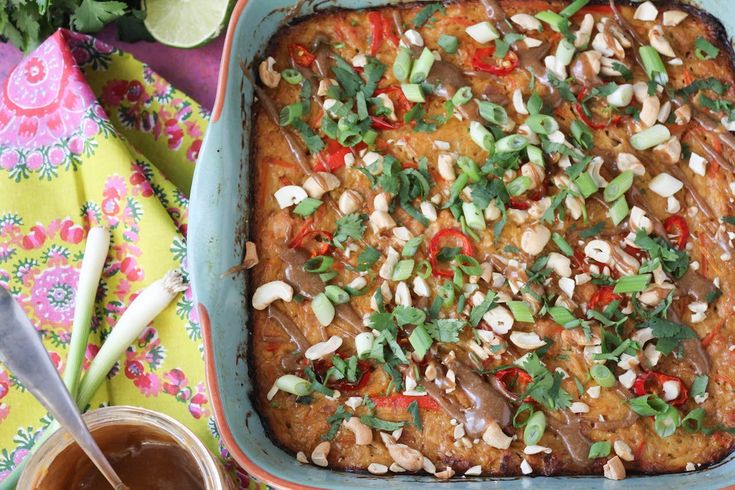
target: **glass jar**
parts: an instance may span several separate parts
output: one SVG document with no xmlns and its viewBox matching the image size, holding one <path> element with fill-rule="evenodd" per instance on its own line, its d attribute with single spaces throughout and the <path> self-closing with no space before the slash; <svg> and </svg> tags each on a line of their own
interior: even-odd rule
<svg viewBox="0 0 735 490">
<path fill-rule="evenodd" d="M 235 486 L 222 467 L 200 440 L 185 426 L 167 415 L 138 407 L 126 406 L 112 406 L 90 411 L 83 416 L 90 431 L 95 436 L 95 431 L 107 428 L 106 433 L 115 433 L 109 429 L 116 427 L 139 427 L 150 434 L 165 438 L 167 444 L 175 444 L 186 451 L 193 460 L 202 479 L 205 490 L 235 490 Z M 20 478 L 17 488 L 26 490 L 48 488 L 47 482 L 55 482 L 53 463 L 65 450 L 77 445 L 65 430 L 58 430 L 47 438 L 35 452 L 31 455 L 27 466 Z"/>
</svg>

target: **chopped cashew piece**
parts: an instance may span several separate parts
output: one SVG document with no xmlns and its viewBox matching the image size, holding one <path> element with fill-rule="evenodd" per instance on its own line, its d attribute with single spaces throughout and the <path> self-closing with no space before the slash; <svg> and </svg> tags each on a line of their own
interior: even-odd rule
<svg viewBox="0 0 735 490">
<path fill-rule="evenodd" d="M 413 472 L 421 470 L 423 465 L 423 456 L 419 451 L 404 444 L 387 444 L 387 448 L 390 455 L 397 464 L 408 471 Z"/>
<path fill-rule="evenodd" d="M 317 172 L 316 174 L 311 176 L 304 182 L 303 187 L 311 198 L 320 199 L 325 194 L 339 187 L 340 185 L 340 181 L 335 175 L 328 172 Z"/>
<path fill-rule="evenodd" d="M 357 211 L 362 207 L 364 200 L 361 194 L 357 191 L 351 189 L 347 189 L 339 198 L 338 205 L 339 209 L 342 214 L 349 214 L 353 213 Z"/>
<path fill-rule="evenodd" d="M 370 473 L 378 475 L 383 475 L 387 473 L 388 471 L 388 467 L 382 464 L 376 463 L 372 463 L 370 464 L 369 464 L 367 469 Z"/>
<path fill-rule="evenodd" d="M 299 203 L 308 197 L 307 191 L 302 187 L 295 185 L 287 185 L 278 189 L 274 194 L 277 202 L 280 208 L 284 209 Z"/>
<path fill-rule="evenodd" d="M 276 300 L 280 299 L 286 302 L 290 302 L 293 298 L 293 288 L 288 284 L 282 281 L 272 281 L 258 287 L 253 295 L 252 302 L 253 307 L 257 310 L 263 310 Z"/>
<path fill-rule="evenodd" d="M 616 455 L 620 457 L 621 459 L 629 462 L 635 460 L 634 455 L 631 448 L 625 441 L 619 439 L 614 441 L 613 446 Z"/>
<path fill-rule="evenodd" d="M 675 59 L 676 55 L 670 43 L 666 38 L 664 34 L 663 29 L 659 24 L 650 29 L 648 35 L 651 46 L 662 55 L 667 56 Z"/>
<path fill-rule="evenodd" d="M 373 440 L 373 434 L 372 429 L 360 421 L 359 417 L 353 416 L 347 421 L 343 421 L 343 426 L 350 430 L 355 436 L 355 445 L 370 445 Z"/>
<path fill-rule="evenodd" d="M 260 78 L 264 85 L 270 88 L 275 88 L 279 85 L 281 78 L 281 74 L 274 69 L 275 63 L 275 59 L 269 56 L 266 60 L 262 61 L 259 66 L 259 74 Z"/>
<path fill-rule="evenodd" d="M 663 25 L 668 27 L 669 26 L 676 26 L 680 24 L 684 20 L 688 17 L 688 13 L 678 10 L 670 10 L 663 13 Z"/>
<path fill-rule="evenodd" d="M 505 434 L 497 423 L 493 421 L 489 424 L 482 437 L 483 441 L 492 447 L 499 449 L 508 449 L 513 439 L 513 438 Z"/>
<path fill-rule="evenodd" d="M 537 255 L 542 252 L 544 248 L 550 240 L 551 234 L 550 230 L 542 224 L 536 224 L 524 230 L 521 237 L 521 249 L 525 252 L 531 255 Z"/>
<path fill-rule="evenodd" d="M 247 241 L 245 251 L 245 257 L 242 264 L 245 269 L 249 269 L 253 267 L 259 263 L 259 259 L 255 242 Z"/>
<path fill-rule="evenodd" d="M 512 332 L 510 335 L 510 340 L 517 346 L 525 350 L 534 350 L 546 345 L 545 341 L 541 339 L 537 333 L 529 332 Z"/>
<path fill-rule="evenodd" d="M 619 456 L 615 456 L 609 460 L 603 467 L 604 477 L 613 480 L 623 480 L 626 476 L 626 471 L 624 466 Z"/>
<path fill-rule="evenodd" d="M 304 354 L 305 358 L 311 360 L 316 360 L 327 356 L 337 351 L 343 342 L 341 337 L 332 335 L 327 341 L 317 343 L 309 347 Z"/>
<path fill-rule="evenodd" d="M 328 462 L 327 457 L 331 449 L 331 443 L 328 441 L 323 441 L 316 446 L 313 451 L 311 455 L 311 459 L 314 464 L 318 466 L 324 467 L 328 467 Z"/>
<path fill-rule="evenodd" d="M 634 19 L 644 21 L 655 21 L 658 15 L 658 10 L 655 6 L 651 1 L 646 1 L 639 6 L 636 10 L 634 14 Z"/>
</svg>

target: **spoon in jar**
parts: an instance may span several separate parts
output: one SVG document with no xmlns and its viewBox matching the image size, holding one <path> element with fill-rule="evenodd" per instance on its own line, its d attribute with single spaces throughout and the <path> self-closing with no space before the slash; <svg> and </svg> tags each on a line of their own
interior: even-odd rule
<svg viewBox="0 0 735 490">
<path fill-rule="evenodd" d="M 52 415 L 71 435 L 115 490 L 126 490 L 127 488 L 116 473 L 94 440 L 82 418 L 78 408 L 50 359 L 48 352 L 43 345 L 38 333 L 19 305 L 6 289 L 0 286 L 0 359 L 20 381 L 46 408 Z"/>
</svg>

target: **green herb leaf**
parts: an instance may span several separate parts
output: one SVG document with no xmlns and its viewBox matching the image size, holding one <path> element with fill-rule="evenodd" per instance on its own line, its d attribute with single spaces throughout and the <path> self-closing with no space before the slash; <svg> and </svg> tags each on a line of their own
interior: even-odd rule
<svg viewBox="0 0 735 490">
<path fill-rule="evenodd" d="M 409 405 L 407 409 L 408 413 L 410 414 L 412 418 L 413 424 L 418 430 L 420 433 L 423 429 L 423 427 L 419 409 L 418 402 L 414 399 Z"/>
<path fill-rule="evenodd" d="M 597 441 L 592 444 L 589 451 L 588 458 L 591 459 L 606 457 L 610 454 L 612 447 L 610 441 Z"/>
<path fill-rule="evenodd" d="M 427 332 L 438 342 L 443 342 L 454 343 L 459 341 L 459 334 L 466 325 L 465 320 L 451 319 L 438 319 L 426 325 Z"/>
<path fill-rule="evenodd" d="M 396 422 L 384 420 L 371 415 L 364 415 L 360 417 L 360 421 L 367 426 L 378 430 L 391 432 L 399 429 L 405 425 L 405 422 L 401 421 Z"/>
<path fill-rule="evenodd" d="M 413 19 L 413 25 L 416 30 L 420 28 L 429 21 L 429 20 L 435 13 L 440 12 L 444 13 L 445 11 L 444 6 L 440 3 L 432 3 L 422 8 Z"/>
</svg>

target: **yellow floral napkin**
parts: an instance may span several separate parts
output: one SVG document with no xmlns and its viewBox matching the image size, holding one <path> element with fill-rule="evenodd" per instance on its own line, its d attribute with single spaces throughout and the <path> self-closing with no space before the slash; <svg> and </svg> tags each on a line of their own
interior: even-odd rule
<svg viewBox="0 0 735 490">
<path fill-rule="evenodd" d="M 90 340 L 86 354 L 85 367 L 136 293 L 170 269 L 186 267 L 187 200 L 195 162 L 209 117 L 206 111 L 135 58 L 89 36 L 60 30 L 17 65 L 0 89 L 0 284 L 11 290 L 39 331 L 60 373 L 64 370 L 73 315 L 75 290 L 87 229 L 96 224 L 105 224 L 111 229 L 112 243 L 98 293 Z M 200 329 L 190 290 L 185 292 L 149 326 L 111 373 L 105 386 L 90 405 L 136 405 L 167 413 L 190 427 L 216 453 L 226 459 L 226 450 L 219 444 L 206 390 Z M 0 481 L 21 462 L 49 421 L 44 408 L 0 365 Z M 241 475 L 244 487 L 248 486 L 246 475 Z"/>
</svg>

